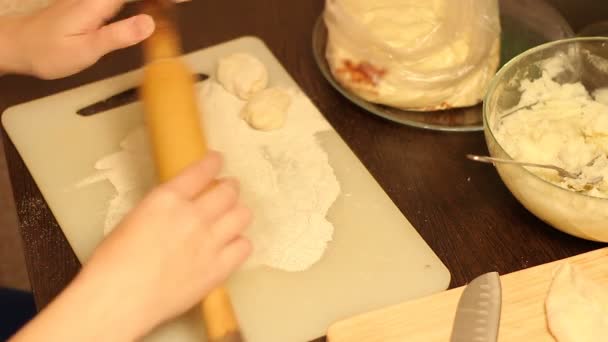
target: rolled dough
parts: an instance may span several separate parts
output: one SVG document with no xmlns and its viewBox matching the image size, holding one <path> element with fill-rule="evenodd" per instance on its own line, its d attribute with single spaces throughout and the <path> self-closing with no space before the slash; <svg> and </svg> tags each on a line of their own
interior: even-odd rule
<svg viewBox="0 0 608 342">
<path fill-rule="evenodd" d="M 546 301 L 546 311 L 549 330 L 558 342 L 596 342 L 608 340 L 608 288 L 600 285 L 587 278 L 576 268 L 567 263 L 557 270 L 551 285 Z"/>
</svg>

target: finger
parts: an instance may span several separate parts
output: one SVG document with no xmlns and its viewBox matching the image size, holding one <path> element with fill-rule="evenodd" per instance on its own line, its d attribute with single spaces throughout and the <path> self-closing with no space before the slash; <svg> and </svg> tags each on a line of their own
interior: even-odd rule
<svg viewBox="0 0 608 342">
<path fill-rule="evenodd" d="M 154 32 L 155 26 L 153 19 L 149 15 L 141 14 L 116 22 L 106 25 L 91 33 L 91 45 L 100 57 L 110 52 L 137 44 L 150 36 Z"/>
<path fill-rule="evenodd" d="M 244 263 L 251 253 L 253 248 L 249 240 L 242 237 L 239 237 L 231 242 L 224 248 L 220 252 L 216 261 L 217 269 L 217 274 L 216 274 L 218 282 L 226 280 L 234 271 Z"/>
<path fill-rule="evenodd" d="M 218 152 L 209 152 L 205 158 L 201 161 L 196 163 L 189 167 L 176 177 L 165 184 L 164 186 L 177 193 L 181 196 L 187 199 L 194 199 L 206 189 L 219 174 L 222 168 L 223 162 L 222 158 Z"/>
<path fill-rule="evenodd" d="M 202 194 L 195 200 L 195 204 L 203 220 L 210 223 L 215 222 L 218 218 L 236 205 L 239 194 L 239 185 L 237 181 L 233 179 L 226 179 L 217 182 L 213 187 Z"/>
<path fill-rule="evenodd" d="M 220 246 L 224 246 L 238 237 L 252 222 L 252 214 L 250 209 L 242 205 L 236 205 L 236 206 L 219 219 L 210 229 L 212 239 Z"/>
</svg>

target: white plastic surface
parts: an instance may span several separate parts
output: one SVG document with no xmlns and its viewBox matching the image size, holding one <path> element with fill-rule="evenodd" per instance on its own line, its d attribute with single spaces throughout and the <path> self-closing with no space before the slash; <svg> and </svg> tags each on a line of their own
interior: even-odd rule
<svg viewBox="0 0 608 342">
<path fill-rule="evenodd" d="M 262 269 L 236 274 L 228 285 L 243 330 L 248 342 L 302 342 L 322 336 L 332 322 L 364 312 L 447 289 L 450 278 L 448 271 L 339 136 L 332 131 L 322 135 L 321 140 L 341 185 L 343 192 L 330 211 L 329 218 L 336 227 L 334 239 L 322 260 L 309 271 L 298 273 L 287 273 L 269 269 Z M 77 116 L 76 110 L 137 85 L 140 73 L 136 71 L 8 109 L 2 117 L 3 124 L 34 178 L 79 259 L 85 263 L 93 250 L 102 240 L 103 222 L 107 204 L 114 192 L 109 182 L 78 189 L 73 185 L 91 174 L 96 160 L 118 149 L 119 143 L 131 128 L 142 123 L 141 106 L 137 103 L 88 117 Z M 195 71 L 212 74 L 218 58 L 234 52 L 248 52 L 260 58 L 269 68 L 272 85 L 297 86 L 266 46 L 257 38 L 245 37 L 187 55 L 186 59 Z M 202 341 L 204 336 L 198 310 L 157 330 L 147 341 Z"/>
</svg>

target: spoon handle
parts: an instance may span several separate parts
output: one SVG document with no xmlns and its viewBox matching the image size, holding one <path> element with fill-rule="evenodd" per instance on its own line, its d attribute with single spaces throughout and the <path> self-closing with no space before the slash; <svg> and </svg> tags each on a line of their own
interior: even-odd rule
<svg viewBox="0 0 608 342">
<path fill-rule="evenodd" d="M 541 168 L 550 169 L 557 171 L 559 175 L 563 177 L 572 178 L 576 179 L 578 176 L 559 167 L 552 165 L 531 163 L 512 160 L 499 158 L 495 158 L 486 156 L 481 156 L 468 154 L 467 158 L 474 161 L 492 164 L 498 163 L 511 164 L 533 167 Z"/>
</svg>

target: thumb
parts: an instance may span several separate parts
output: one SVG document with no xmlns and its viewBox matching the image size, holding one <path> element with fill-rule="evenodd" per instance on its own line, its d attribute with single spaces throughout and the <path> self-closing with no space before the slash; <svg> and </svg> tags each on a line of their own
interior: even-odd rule
<svg viewBox="0 0 608 342">
<path fill-rule="evenodd" d="M 128 47 L 139 43 L 150 36 L 154 32 L 155 24 L 153 20 L 149 15 L 141 14 L 113 23 L 104 26 L 92 33 L 92 44 L 99 57 L 116 50 Z"/>
</svg>

